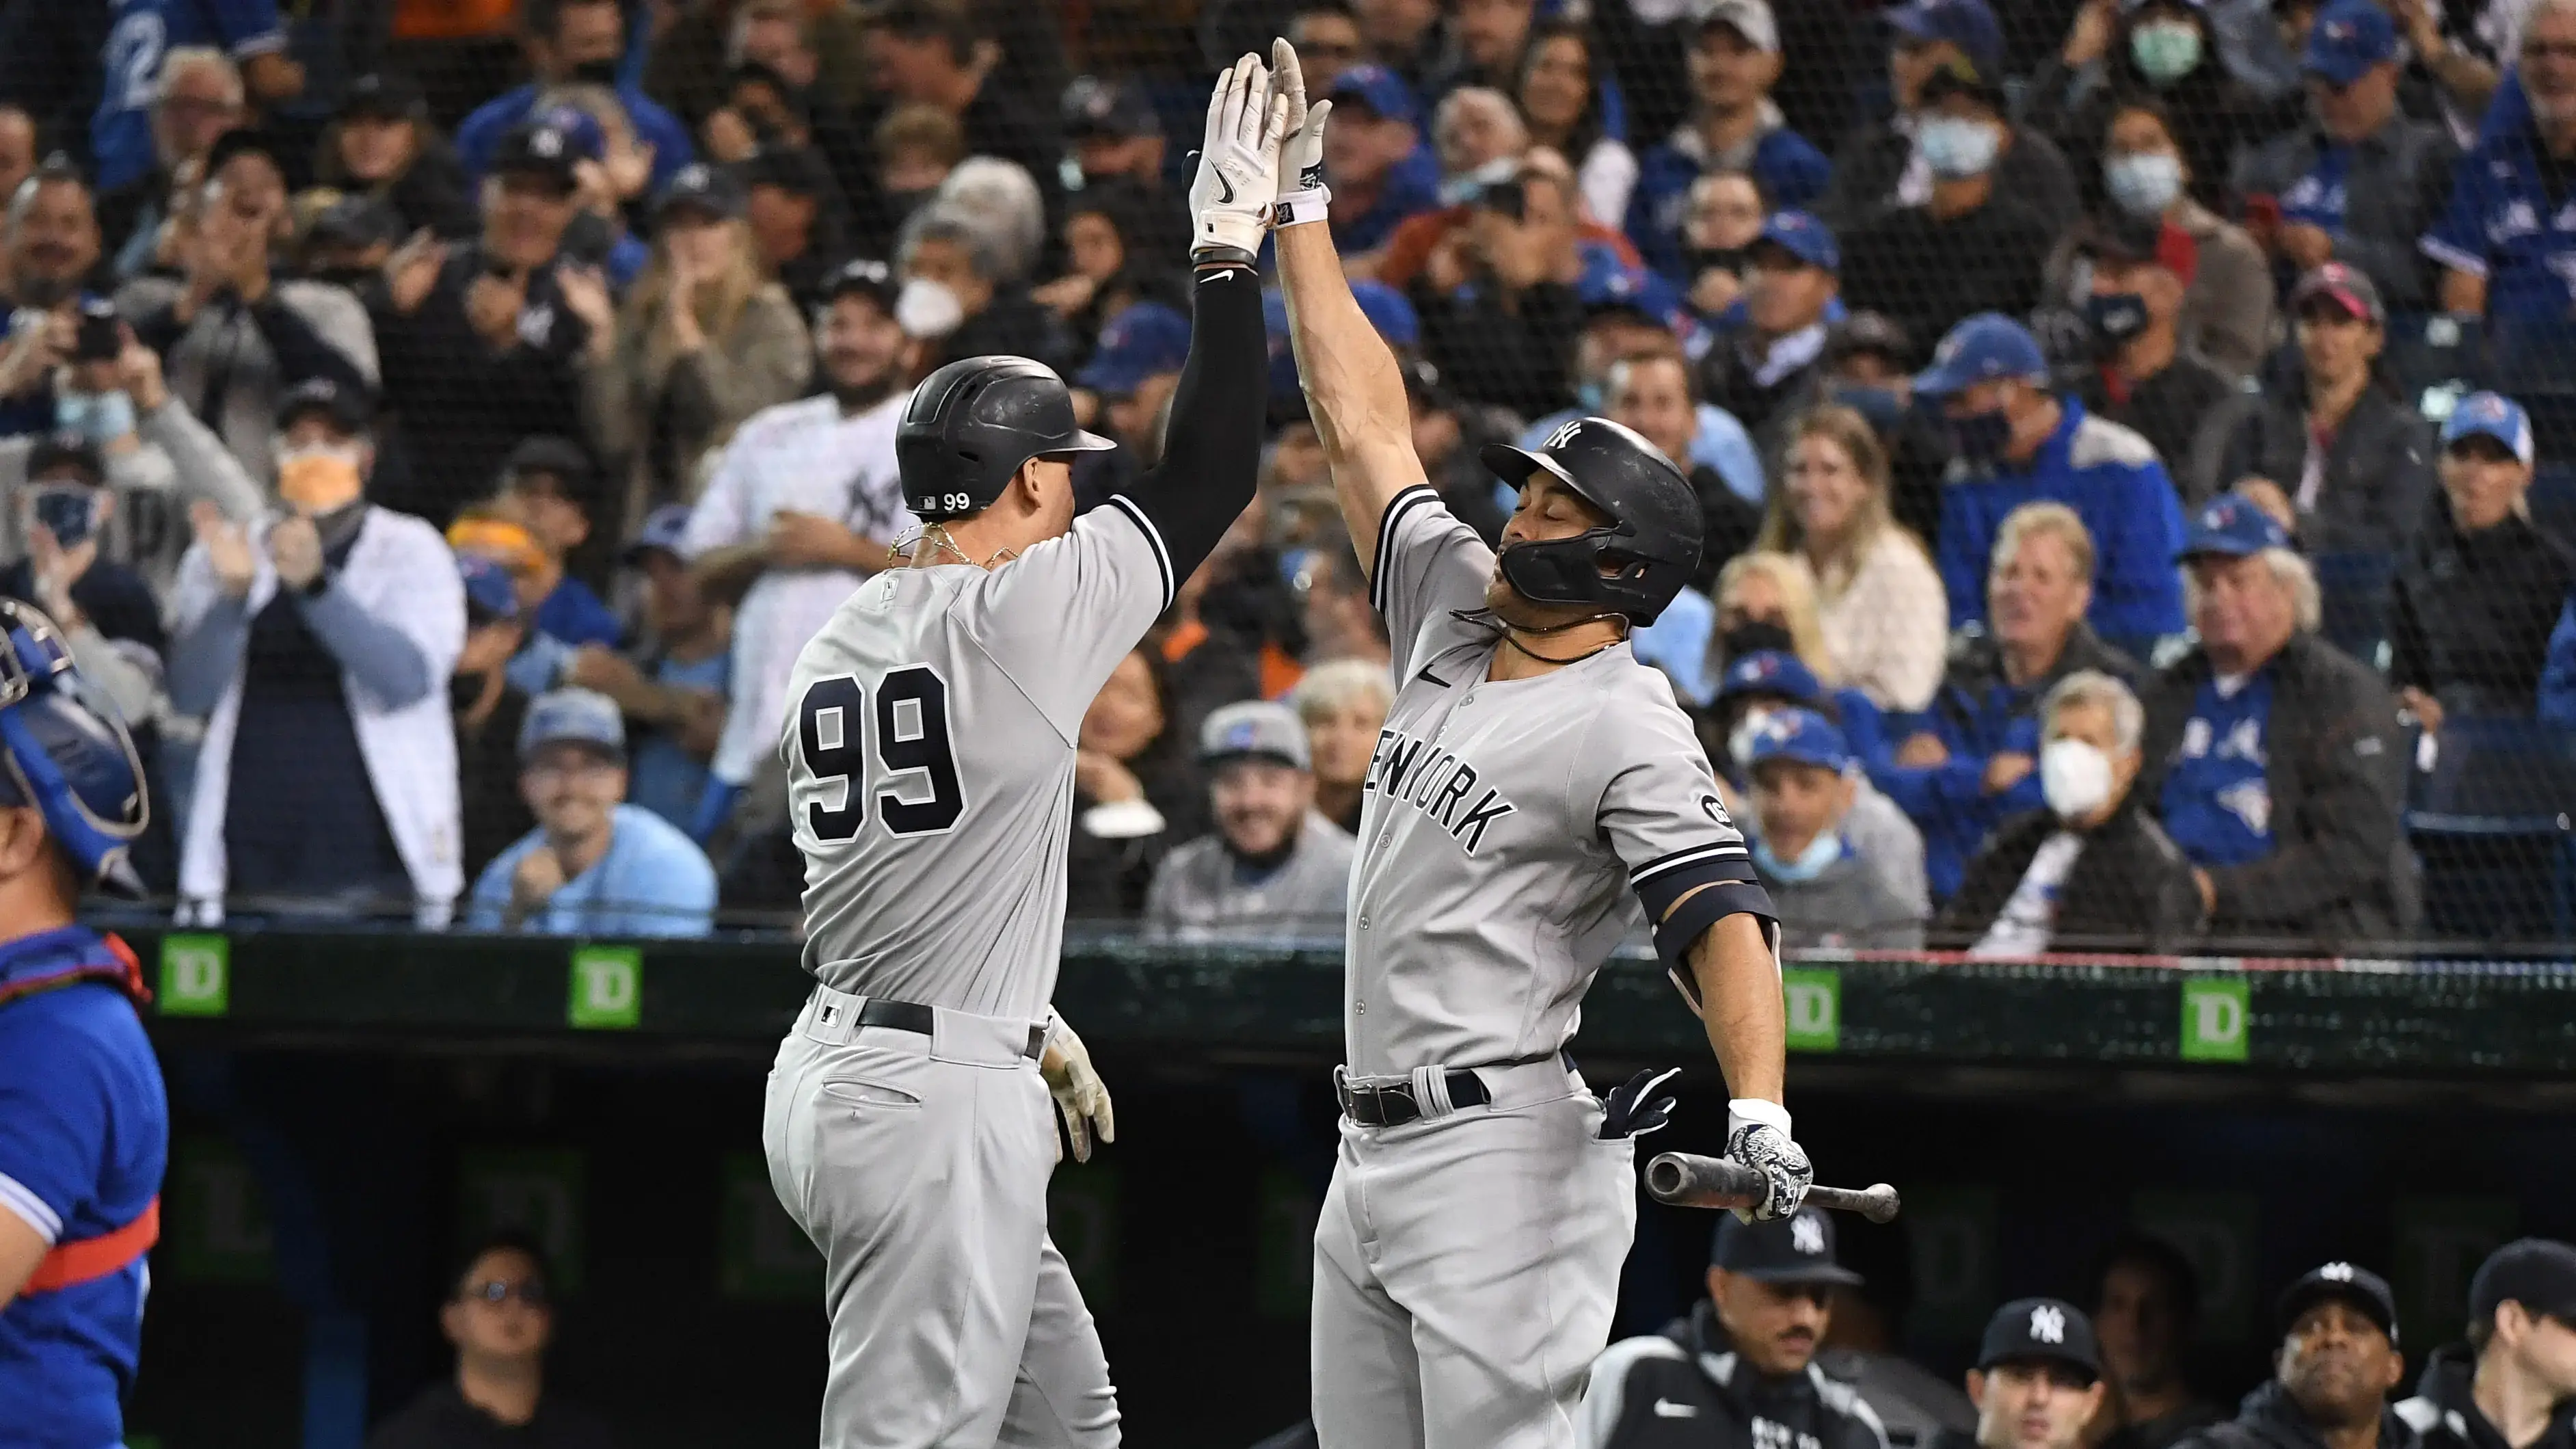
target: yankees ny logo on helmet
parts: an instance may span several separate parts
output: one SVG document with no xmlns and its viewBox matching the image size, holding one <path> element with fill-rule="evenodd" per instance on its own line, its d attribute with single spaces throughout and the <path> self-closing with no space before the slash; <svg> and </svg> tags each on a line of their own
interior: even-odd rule
<svg viewBox="0 0 2576 1449">
<path fill-rule="evenodd" d="M 2326 1280 L 2347 1283 L 2353 1281 L 2355 1271 L 2351 1263 L 2338 1261 L 2326 1264 L 2318 1270 L 2318 1276 Z"/>
<path fill-rule="evenodd" d="M 1791 1229 L 1793 1247 L 1799 1254 L 1810 1255 L 1822 1254 L 1826 1249 L 1823 1223 L 1818 1215 L 1811 1211 L 1799 1213 L 1793 1220 Z"/>
<path fill-rule="evenodd" d="M 2066 1320 L 2063 1310 L 2055 1305 L 2043 1304 L 2033 1308 L 2029 1322 L 2029 1333 L 2033 1341 L 2060 1345 L 2065 1341 Z"/>
</svg>

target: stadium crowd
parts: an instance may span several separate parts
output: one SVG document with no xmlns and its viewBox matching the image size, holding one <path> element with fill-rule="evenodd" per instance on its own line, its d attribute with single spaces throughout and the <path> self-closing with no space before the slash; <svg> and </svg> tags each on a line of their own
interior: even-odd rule
<svg viewBox="0 0 2576 1449">
<path fill-rule="evenodd" d="M 0 10 L 0 289 L 10 308 L 0 355 L 0 590 L 50 611 L 144 737 L 163 809 L 140 864 L 189 920 L 402 917 L 431 928 L 697 934 L 730 913 L 792 913 L 801 884 L 778 751 L 798 647 L 909 536 L 893 445 L 908 382 L 955 356 L 1018 352 L 1057 366 L 1118 452 L 1084 457 L 1076 484 L 1095 503 L 1150 461 L 1189 340 L 1179 193 L 1206 58 L 1286 33 L 1330 98 L 1331 224 L 1370 317 L 1406 367 L 1417 452 L 1451 509 L 1491 538 L 1511 504 L 1475 453 L 1594 411 L 1634 427 L 1689 475 L 1709 539 L 1698 585 L 1632 641 L 1692 710 L 1794 946 L 2171 952 L 2204 941 L 2305 952 L 2434 936 L 2529 940 L 2567 932 L 2557 804 L 2531 799 L 2576 730 L 2576 0 L 1592 0 L 1244 0 L 1063 9 L 955 0 L 354 0 L 13 0 Z M 1278 309 L 1261 498 L 1081 724 L 1072 914 L 1178 941 L 1331 935 L 1391 682 L 1363 571 L 1340 528 Z"/>
</svg>

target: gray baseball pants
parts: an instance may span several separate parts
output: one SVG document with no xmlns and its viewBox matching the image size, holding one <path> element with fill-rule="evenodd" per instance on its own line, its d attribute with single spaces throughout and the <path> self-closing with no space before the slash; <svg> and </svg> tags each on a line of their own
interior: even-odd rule
<svg viewBox="0 0 2576 1449">
<path fill-rule="evenodd" d="M 1046 1188 L 1057 1153 L 1052 1099 L 1028 1050 L 1031 1023 L 936 1009 L 932 1034 L 852 1026 L 861 998 L 818 986 L 781 1045 L 767 1087 L 762 1142 L 778 1200 L 824 1254 L 830 1371 L 821 1410 L 821 1449 L 1113 1449 L 1119 1442 L 1118 1411 L 1096 1327 L 1047 1228 Z"/>
</svg>

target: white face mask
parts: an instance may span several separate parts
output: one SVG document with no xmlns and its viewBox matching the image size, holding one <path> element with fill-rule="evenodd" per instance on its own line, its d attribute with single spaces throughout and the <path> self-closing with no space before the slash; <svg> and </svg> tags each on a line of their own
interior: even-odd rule
<svg viewBox="0 0 2576 1449">
<path fill-rule="evenodd" d="M 2080 819 L 2100 809 L 2112 797 L 2113 767 L 2107 754 L 2086 741 L 2062 738 L 2049 741 L 2042 748 L 2039 767 L 2043 797 L 2049 808 L 2062 820 Z"/>
<path fill-rule="evenodd" d="M 919 278 L 905 280 L 896 300 L 894 316 L 898 325 L 908 337 L 930 339 L 943 337 L 956 330 L 965 319 L 962 304 L 952 289 L 942 283 Z"/>
</svg>

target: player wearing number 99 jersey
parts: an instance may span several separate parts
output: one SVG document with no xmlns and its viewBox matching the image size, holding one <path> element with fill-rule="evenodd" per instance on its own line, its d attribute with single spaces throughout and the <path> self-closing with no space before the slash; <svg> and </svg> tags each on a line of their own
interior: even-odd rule
<svg viewBox="0 0 2576 1449">
<path fill-rule="evenodd" d="M 1064 1099 L 1078 1154 L 1087 1117 L 1105 1117 L 1105 1097 L 1048 1009 L 1061 948 L 1076 739 L 1089 702 L 1254 495 L 1267 363 L 1258 284 L 1250 264 L 1267 224 L 1281 128 L 1266 69 L 1247 55 L 1217 83 L 1197 184 L 1195 320 L 1161 464 L 1108 504 L 1076 519 L 1067 455 L 1111 446 L 1079 428 L 1062 379 L 1026 358 L 974 357 L 938 369 L 912 394 L 896 440 L 907 505 L 928 524 L 907 561 L 862 583 L 802 652 L 790 680 L 785 738 L 793 831 L 806 863 L 804 962 L 819 984 L 778 1052 L 764 1119 L 764 1146 L 779 1199 L 825 1253 L 831 1360 L 821 1422 L 825 1446 L 1114 1445 L 1117 1411 L 1096 1331 L 1045 1228 L 1045 1186 L 1056 1152 L 1048 1089 Z"/>
</svg>

